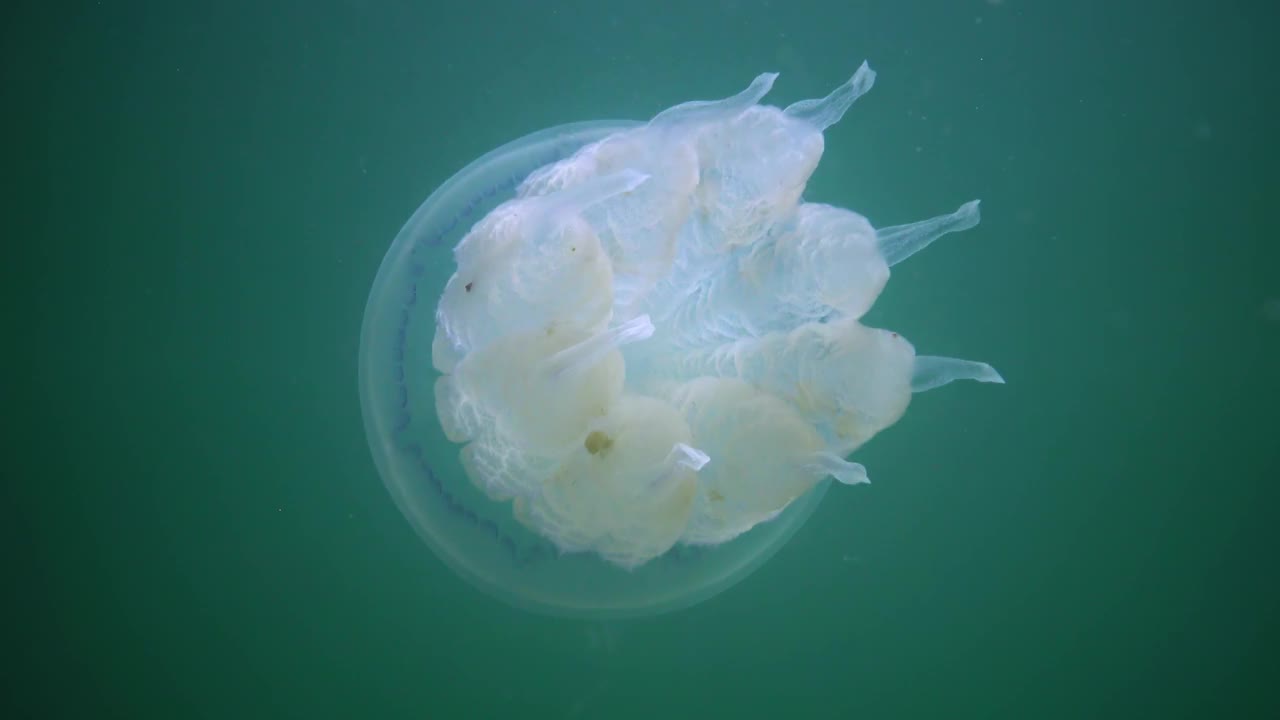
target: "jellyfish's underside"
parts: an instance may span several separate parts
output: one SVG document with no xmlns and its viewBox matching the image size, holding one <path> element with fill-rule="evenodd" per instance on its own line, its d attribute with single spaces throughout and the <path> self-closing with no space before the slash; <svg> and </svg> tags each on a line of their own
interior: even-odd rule
<svg viewBox="0 0 1280 720">
<path fill-rule="evenodd" d="M 917 354 L 905 338 L 858 322 L 888 281 L 889 268 L 942 235 L 978 224 L 977 201 L 932 220 L 877 230 L 852 211 L 802 201 L 802 192 L 823 151 L 823 134 L 873 82 L 874 74 L 865 66 L 827 97 L 778 109 L 758 104 L 777 76 L 761 75 L 743 92 L 724 100 L 678 105 L 645 124 L 620 121 L 566 125 L 530 135 L 472 162 L 427 199 L 396 238 L 381 267 L 366 309 L 360 356 L 360 386 L 366 429 L 381 475 L 398 505 L 424 540 L 456 571 L 496 596 L 523 607 L 560 614 L 618 616 L 663 612 L 697 602 L 733 584 L 773 554 L 812 513 L 833 477 L 847 485 L 867 481 L 866 469 L 846 457 L 902 415 L 912 394 L 960 379 L 1001 382 L 986 364 Z"/>
</svg>

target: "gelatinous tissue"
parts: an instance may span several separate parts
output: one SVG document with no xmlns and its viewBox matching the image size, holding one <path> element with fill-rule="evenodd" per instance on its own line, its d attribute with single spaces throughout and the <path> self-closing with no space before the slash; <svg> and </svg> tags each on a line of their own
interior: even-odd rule
<svg viewBox="0 0 1280 720">
<path fill-rule="evenodd" d="M 566 552 L 592 552 L 621 567 L 635 568 L 680 543 L 716 546 L 766 522 L 828 475 L 847 485 L 867 482 L 867 471 L 848 456 L 903 415 L 913 394 L 959 379 L 1004 382 L 988 364 L 919 354 L 902 335 L 860 323 L 890 278 L 890 268 L 945 234 L 972 228 L 980 220 L 977 200 L 923 222 L 877 229 L 855 211 L 801 200 L 803 192 L 824 151 L 824 134 L 873 83 L 876 73 L 866 65 L 825 98 L 801 101 L 782 109 L 760 104 L 777 75 L 761 74 L 740 94 L 718 101 L 686 103 L 666 110 L 646 124 L 614 133 L 528 175 L 512 198 L 479 221 L 454 249 L 457 267 L 438 304 L 433 348 L 437 415 L 449 440 L 462 444 L 461 460 L 470 480 L 495 500 L 510 500 L 515 517 Z"/>
</svg>

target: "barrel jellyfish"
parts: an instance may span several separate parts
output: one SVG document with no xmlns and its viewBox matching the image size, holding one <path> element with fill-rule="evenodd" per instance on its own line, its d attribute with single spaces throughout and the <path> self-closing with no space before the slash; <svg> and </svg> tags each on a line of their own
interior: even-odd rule
<svg viewBox="0 0 1280 720">
<path fill-rule="evenodd" d="M 855 211 L 804 199 L 805 187 L 824 152 L 824 134 L 874 83 L 875 73 L 866 64 L 827 96 L 778 108 L 761 103 L 778 75 L 761 74 L 736 96 L 673 106 L 647 122 L 611 121 L 571 124 L 536 133 L 488 154 L 458 173 L 425 201 L 397 237 L 381 266 L 366 308 L 360 351 L 360 390 L 368 439 L 384 482 L 416 530 L 450 567 L 486 591 L 522 607 L 562 614 L 612 616 L 661 612 L 703 600 L 747 575 L 781 546 L 812 512 L 832 479 L 847 486 L 868 482 L 868 469 L 851 458 L 859 448 L 902 417 L 913 395 L 958 380 L 1004 382 L 986 363 L 921 354 L 900 334 L 861 323 L 890 278 L 890 269 L 942 236 L 979 223 L 978 201 L 922 222 L 877 228 Z"/>
</svg>

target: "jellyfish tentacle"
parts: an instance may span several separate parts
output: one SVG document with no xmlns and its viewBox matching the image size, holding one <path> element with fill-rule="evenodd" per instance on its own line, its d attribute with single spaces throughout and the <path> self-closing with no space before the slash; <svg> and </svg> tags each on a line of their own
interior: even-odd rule
<svg viewBox="0 0 1280 720">
<path fill-rule="evenodd" d="M 661 470 L 649 485 L 650 491 L 657 495 L 661 495 L 679 486 L 684 480 L 688 478 L 687 471 L 698 472 L 711 460 L 706 453 L 683 442 L 675 442 L 661 466 Z"/>
<path fill-rule="evenodd" d="M 879 248 L 889 266 L 893 266 L 927 247 L 933 242 L 943 235 L 970 229 L 980 222 L 980 200 L 974 200 L 964 204 L 954 212 L 914 223 L 894 226 L 878 229 L 876 233 Z"/>
<path fill-rule="evenodd" d="M 710 460 L 709 456 L 704 452 L 684 443 L 675 443 L 666 460 L 667 464 L 673 464 L 685 467 L 696 472 L 702 469 Z"/>
<path fill-rule="evenodd" d="M 850 461 L 834 453 L 827 451 L 821 451 L 813 454 L 810 458 L 807 468 L 824 476 L 830 475 L 839 482 L 846 485 L 853 485 L 863 483 L 870 483 L 866 469 L 862 464 Z"/>
<path fill-rule="evenodd" d="M 992 366 L 986 363 L 946 357 L 917 355 L 914 362 L 911 384 L 912 392 L 918 393 L 937 388 L 957 380 L 972 380 L 985 383 L 1004 384 L 1004 379 Z"/>
<path fill-rule="evenodd" d="M 646 339 L 653 335 L 655 328 L 648 314 L 639 316 L 619 325 L 595 334 L 590 337 L 547 358 L 544 368 L 554 377 L 559 378 L 568 375 L 578 375 L 596 365 L 607 355 L 622 345 Z"/>
<path fill-rule="evenodd" d="M 784 111 L 786 115 L 803 120 L 821 131 L 838 122 L 857 99 L 871 89 L 874 84 L 876 74 L 865 60 L 852 77 L 823 98 L 801 100 L 787 107 Z"/>
<path fill-rule="evenodd" d="M 660 113 L 651 120 L 653 125 L 720 116 L 735 115 L 753 106 L 768 93 L 779 73 L 763 73 L 755 77 L 746 89 L 730 97 L 711 101 L 693 101 L 680 104 Z"/>
</svg>

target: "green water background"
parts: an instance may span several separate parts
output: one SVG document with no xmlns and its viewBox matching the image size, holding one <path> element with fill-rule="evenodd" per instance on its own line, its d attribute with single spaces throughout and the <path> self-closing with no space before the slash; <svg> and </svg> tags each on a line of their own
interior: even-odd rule
<svg viewBox="0 0 1280 720">
<path fill-rule="evenodd" d="M 0 13 L 7 181 L 4 196 L 5 438 L 6 717 L 708 718 L 713 717 L 1274 717 L 1277 712 L 1277 531 L 1280 262 L 1277 239 L 1275 3 L 974 0 L 807 2 L 104 2 L 8 4 Z M 537 617 L 498 604 L 455 577 L 420 542 L 383 490 L 367 450 L 354 380 L 358 333 L 366 294 L 390 238 L 431 189 L 487 149 L 544 126 L 598 117 L 645 117 L 682 100 L 730 95 L 761 71 L 780 70 L 773 103 L 824 94 L 867 58 L 880 73 L 876 88 L 833 130 L 808 196 L 861 210 L 879 225 L 913 221 L 982 197 L 983 224 L 899 266 L 871 320 L 904 332 L 924 352 L 990 360 L 1008 386 L 955 386 L 917 399 L 906 419 L 859 454 L 875 484 L 833 489 L 809 524 L 767 565 L 732 590 L 685 612 L 633 622 L 593 623 Z"/>
</svg>

